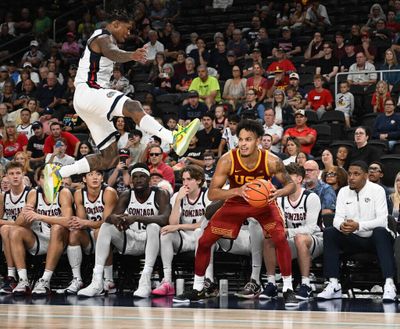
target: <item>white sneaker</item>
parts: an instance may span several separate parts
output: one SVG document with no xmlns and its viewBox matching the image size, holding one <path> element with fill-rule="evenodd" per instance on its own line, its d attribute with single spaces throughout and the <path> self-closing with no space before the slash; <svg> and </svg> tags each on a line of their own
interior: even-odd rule
<svg viewBox="0 0 400 329">
<path fill-rule="evenodd" d="M 384 290 L 382 300 L 384 302 L 395 302 L 396 300 L 397 293 L 396 292 L 396 288 L 394 284 L 389 283 L 384 285 Z"/>
<path fill-rule="evenodd" d="M 82 280 L 77 278 L 73 278 L 73 279 L 70 284 L 65 290 L 65 293 L 68 294 L 77 294 L 78 291 L 82 289 L 83 285 L 83 284 Z"/>
<path fill-rule="evenodd" d="M 23 296 L 31 294 L 31 290 L 30 285 L 28 280 L 26 280 L 20 279 L 17 286 L 13 289 L 12 293 L 17 296 Z"/>
<path fill-rule="evenodd" d="M 104 283 L 104 289 L 107 294 L 115 294 L 117 290 L 116 287 L 116 286 L 113 280 L 106 280 L 105 278 Z"/>
<path fill-rule="evenodd" d="M 51 294 L 50 283 L 49 281 L 45 280 L 42 278 L 40 278 L 36 283 L 34 288 L 32 291 L 32 295 L 41 296 L 49 295 Z"/>
<path fill-rule="evenodd" d="M 140 280 L 139 279 L 139 284 L 137 289 L 133 294 L 134 297 L 144 298 L 148 298 L 151 294 L 152 289 L 151 288 L 151 276 L 146 274 L 142 274 Z"/>
<path fill-rule="evenodd" d="M 324 300 L 337 299 L 342 298 L 342 292 L 341 285 L 340 283 L 336 284 L 329 282 L 328 284 L 322 292 L 317 295 L 317 298 L 320 299 Z"/>
<path fill-rule="evenodd" d="M 85 288 L 78 291 L 77 295 L 81 297 L 89 297 L 102 296 L 105 294 L 104 289 L 103 280 L 96 280 L 97 279 L 93 278 L 91 284 Z"/>
</svg>

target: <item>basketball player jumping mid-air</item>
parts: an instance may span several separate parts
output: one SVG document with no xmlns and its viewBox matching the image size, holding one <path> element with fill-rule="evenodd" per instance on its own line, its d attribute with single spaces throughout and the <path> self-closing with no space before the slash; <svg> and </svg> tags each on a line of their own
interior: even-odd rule
<svg viewBox="0 0 400 329">
<path fill-rule="evenodd" d="M 210 200 L 225 200 L 224 204 L 212 217 L 199 241 L 195 261 L 195 278 L 192 290 L 174 298 L 174 302 L 182 303 L 201 300 L 205 298 L 204 283 L 204 275 L 210 260 L 210 251 L 213 244 L 221 238 L 235 239 L 240 231 L 242 224 L 248 217 L 252 217 L 259 222 L 264 232 L 265 237 L 272 239 L 276 247 L 277 259 L 283 278 L 283 295 L 286 306 L 295 306 L 299 303 L 293 291 L 291 271 L 291 253 L 285 233 L 284 220 L 276 202 L 276 197 L 289 195 L 295 191 L 296 186 L 287 172 L 281 160 L 270 152 L 258 148 L 261 142 L 261 137 L 265 134 L 261 124 L 252 120 L 244 120 L 237 126 L 237 133 L 239 137 L 238 148 L 230 151 L 222 156 L 218 162 L 216 170 L 211 182 L 208 195 Z M 271 191 L 268 202 L 264 207 L 258 208 L 251 206 L 246 200 L 247 184 L 255 179 L 261 179 L 270 180 L 273 175 L 283 184 L 282 188 Z M 222 189 L 227 179 L 231 185 L 229 190 Z"/>
<path fill-rule="evenodd" d="M 113 116 L 125 116 L 130 118 L 143 130 L 152 135 L 156 135 L 171 144 L 178 155 L 183 155 L 188 147 L 191 139 L 197 131 L 200 123 L 197 118 L 185 127 L 180 127 L 176 132 L 172 132 L 161 125 L 152 117 L 144 112 L 140 102 L 132 100 L 117 90 L 109 89 L 109 84 L 115 63 L 124 63 L 132 61 L 145 62 L 147 55 L 147 48 L 140 48 L 133 52 L 125 51 L 118 48 L 117 43 L 123 43 L 129 35 L 134 20 L 123 10 L 115 10 L 109 15 L 105 29 L 96 29 L 89 39 L 80 61 L 75 81 L 76 88 L 73 101 L 75 111 L 86 123 L 94 140 L 101 154 L 89 155 L 71 165 L 65 166 L 60 169 L 51 163 L 46 166 L 45 177 L 45 193 L 47 199 L 53 201 L 63 177 L 68 177 L 74 174 L 80 174 L 96 170 L 104 170 L 114 167 L 118 161 L 117 144 L 118 134 L 112 122 Z"/>
</svg>

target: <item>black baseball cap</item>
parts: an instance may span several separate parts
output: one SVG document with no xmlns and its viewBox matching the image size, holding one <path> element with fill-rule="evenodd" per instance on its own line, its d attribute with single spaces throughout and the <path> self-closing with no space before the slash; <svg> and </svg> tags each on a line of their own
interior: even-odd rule
<svg viewBox="0 0 400 329">
<path fill-rule="evenodd" d="M 32 124 L 31 129 L 34 130 L 38 128 L 42 128 L 43 126 L 43 124 L 39 121 L 34 121 Z"/>
<path fill-rule="evenodd" d="M 193 91 L 189 91 L 188 95 L 188 99 L 189 98 L 199 97 L 199 93 L 195 90 L 191 90 Z"/>
</svg>

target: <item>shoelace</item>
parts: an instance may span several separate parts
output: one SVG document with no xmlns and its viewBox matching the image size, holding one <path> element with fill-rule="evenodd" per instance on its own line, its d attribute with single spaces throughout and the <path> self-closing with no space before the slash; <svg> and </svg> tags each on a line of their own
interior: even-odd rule
<svg viewBox="0 0 400 329">
<path fill-rule="evenodd" d="M 252 282 L 248 282 L 245 286 L 245 290 L 257 291 L 256 290 L 258 289 L 258 285 L 256 283 Z"/>
</svg>

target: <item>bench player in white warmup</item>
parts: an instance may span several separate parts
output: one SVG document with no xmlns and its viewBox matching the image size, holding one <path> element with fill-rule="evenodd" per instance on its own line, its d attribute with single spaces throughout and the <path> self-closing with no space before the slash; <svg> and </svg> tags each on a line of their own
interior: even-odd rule
<svg viewBox="0 0 400 329">
<path fill-rule="evenodd" d="M 166 225 L 171 212 L 170 199 L 168 192 L 161 189 L 149 187 L 150 173 L 146 164 L 138 163 L 131 168 L 131 183 L 133 188 L 125 192 L 121 195 L 113 212 L 113 214 L 106 218 L 106 222 L 101 226 L 96 245 L 95 260 L 95 267 L 93 271 L 93 278 L 91 284 L 78 292 L 78 296 L 85 297 L 92 297 L 104 294 L 103 272 L 105 263 L 110 251 L 111 243 L 122 254 L 139 256 L 145 254 L 145 265 L 139 283 L 138 288 L 134 293 L 135 297 L 145 298 L 150 296 L 151 292 L 151 276 L 154 264 L 158 255 L 159 251 L 160 240 L 159 236 L 161 227 Z"/>
<path fill-rule="evenodd" d="M 171 199 L 172 210 L 169 219 L 169 224 L 161 228 L 160 249 L 163 266 L 164 277 L 160 285 L 151 294 L 160 296 L 175 295 L 175 290 L 172 281 L 172 263 L 174 255 L 181 252 L 194 251 L 196 246 L 197 240 L 201 233 L 200 225 L 204 217 L 206 207 L 210 202 L 207 196 L 208 190 L 202 187 L 205 181 L 204 170 L 200 167 L 196 165 L 188 165 L 182 171 L 182 181 L 183 185 L 178 192 L 173 195 Z"/>
<path fill-rule="evenodd" d="M 150 135 L 156 135 L 173 146 L 176 153 L 180 156 L 184 154 L 188 147 L 191 139 L 197 131 L 201 122 L 197 118 L 185 127 L 178 127 L 178 130 L 173 132 L 165 128 L 151 116 L 145 113 L 140 103 L 129 98 L 121 92 L 109 88 L 110 79 L 112 75 L 115 62 L 122 63 L 133 61 L 146 62 L 147 50 L 143 47 L 133 52 L 125 51 L 118 48 L 117 43 L 123 43 L 129 35 L 133 25 L 133 19 L 124 10 L 114 10 L 107 19 L 108 23 L 105 28 L 95 30 L 89 39 L 80 61 L 76 77 L 74 82 L 76 88 L 73 101 L 73 105 L 76 112 L 88 126 L 93 139 L 101 153 L 87 156 L 68 166 L 63 166 L 59 171 L 57 166 L 50 164 L 46 167 L 45 177 L 46 181 L 45 192 L 48 199 L 53 201 L 55 193 L 58 189 L 62 178 L 95 170 L 105 170 L 116 166 L 118 162 L 117 132 L 111 119 L 116 116 L 125 116 L 130 118 L 143 130 Z"/>
<path fill-rule="evenodd" d="M 75 294 L 83 287 L 83 283 L 81 275 L 82 251 L 88 255 L 94 253 L 95 249 L 95 245 L 99 232 L 101 226 L 105 220 L 112 212 L 117 203 L 118 197 L 116 190 L 103 184 L 103 172 L 95 170 L 84 175 L 83 180 L 85 187 L 74 192 L 74 199 L 76 210 L 76 216 L 72 217 L 70 226 L 69 243 L 67 249 L 67 255 L 72 271 L 73 279 L 69 286 L 63 291 L 67 294 Z M 104 268 L 104 289 L 108 294 L 115 293 L 116 289 L 113 280 L 113 274 L 112 254 L 110 253 Z"/>
</svg>

